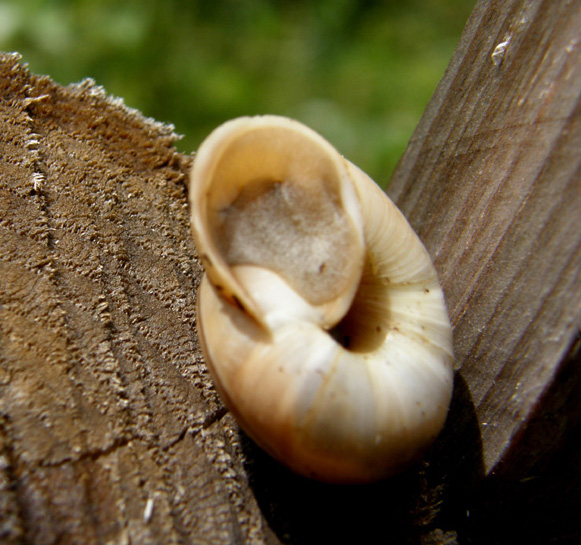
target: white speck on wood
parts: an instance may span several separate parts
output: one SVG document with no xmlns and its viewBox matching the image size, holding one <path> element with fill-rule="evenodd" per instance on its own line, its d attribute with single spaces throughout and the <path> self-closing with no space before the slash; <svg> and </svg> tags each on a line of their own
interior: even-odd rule
<svg viewBox="0 0 581 545">
<path fill-rule="evenodd" d="M 511 36 L 509 35 L 500 43 L 495 47 L 491 55 L 492 62 L 497 66 L 500 66 L 502 63 L 506 54 L 506 52 L 510 44 Z"/>
<path fill-rule="evenodd" d="M 153 513 L 154 503 L 154 497 L 151 497 L 147 500 L 144 511 L 143 519 L 145 523 L 149 523 L 151 519 Z"/>
</svg>

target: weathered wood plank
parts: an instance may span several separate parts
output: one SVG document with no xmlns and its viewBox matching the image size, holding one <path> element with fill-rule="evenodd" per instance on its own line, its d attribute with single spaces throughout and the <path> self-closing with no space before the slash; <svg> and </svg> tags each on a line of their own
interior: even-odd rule
<svg viewBox="0 0 581 545">
<path fill-rule="evenodd" d="M 511 446 L 511 441 L 526 424 L 575 342 L 581 323 L 581 109 L 581 53 L 580 49 L 581 7 L 578 1 L 480 2 L 468 24 L 464 37 L 394 176 L 389 191 L 419 233 L 433 255 L 444 287 L 455 331 L 455 348 L 459 375 L 467 382 L 476 411 L 486 472 L 494 469 Z"/>
</svg>

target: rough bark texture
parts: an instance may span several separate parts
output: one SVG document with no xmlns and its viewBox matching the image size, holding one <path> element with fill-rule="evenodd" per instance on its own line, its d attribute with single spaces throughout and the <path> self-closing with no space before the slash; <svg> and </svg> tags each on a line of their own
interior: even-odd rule
<svg viewBox="0 0 581 545">
<path fill-rule="evenodd" d="M 424 461 L 397 478 L 366 487 L 335 487 L 307 481 L 281 468 L 240 434 L 209 381 L 195 333 L 195 289 L 202 273 L 190 236 L 185 179 L 191 160 L 175 152 L 172 130 L 127 109 L 89 81 L 62 89 L 47 78 L 31 76 L 14 55 L 0 55 L 0 543 L 69 543 L 371 543 L 440 544 L 467 543 L 578 543 L 579 477 L 580 372 L 577 344 L 581 312 L 581 189 L 580 178 L 581 6 L 574 0 L 479 2 L 450 64 L 394 176 L 389 192 L 407 215 L 433 255 L 446 292 L 455 329 L 457 368 L 455 393 L 446 429 Z"/>
</svg>

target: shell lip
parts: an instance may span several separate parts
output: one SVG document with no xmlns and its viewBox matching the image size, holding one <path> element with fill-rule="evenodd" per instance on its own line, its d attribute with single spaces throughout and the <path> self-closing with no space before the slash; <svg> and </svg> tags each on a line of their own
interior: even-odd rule
<svg viewBox="0 0 581 545">
<path fill-rule="evenodd" d="M 258 323 L 268 327 L 254 293 L 241 283 L 233 272 L 233 264 L 226 259 L 211 228 L 212 217 L 227 209 L 240 194 L 244 181 L 238 182 L 240 186 L 229 189 L 230 193 L 224 201 L 220 188 L 216 189 L 216 178 L 224 158 L 231 154 L 241 140 L 260 131 L 275 131 L 274 137 L 282 138 L 287 134 L 307 140 L 309 147 L 319 152 L 332 167 L 336 192 L 359 240 L 355 245 L 356 250 L 350 261 L 359 264 L 358 276 L 363 269 L 364 251 L 363 221 L 355 190 L 352 185 L 346 163 L 334 147 L 313 130 L 294 120 L 274 115 L 243 117 L 228 121 L 213 131 L 202 143 L 196 155 L 190 176 L 189 193 L 192 231 L 197 248 L 201 249 L 200 259 L 209 278 L 224 299 L 247 314 Z M 337 298 L 332 298 L 320 304 L 312 305 L 318 308 L 319 320 L 324 328 L 329 329 L 337 323 L 350 305 L 355 293 L 354 288 Z M 256 154 L 256 161 L 264 160 L 264 153 L 260 148 L 252 152 Z M 272 175 L 273 184 L 285 176 L 274 171 Z M 312 168 L 316 170 L 319 165 L 315 164 Z"/>
</svg>

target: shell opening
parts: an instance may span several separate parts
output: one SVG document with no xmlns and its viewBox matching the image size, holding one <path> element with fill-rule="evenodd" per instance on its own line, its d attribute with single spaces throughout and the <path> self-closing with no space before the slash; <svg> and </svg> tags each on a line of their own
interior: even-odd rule
<svg viewBox="0 0 581 545">
<path fill-rule="evenodd" d="M 320 305 L 341 297 L 349 290 L 354 278 L 358 278 L 362 267 L 362 244 L 360 231 L 345 203 L 346 172 L 337 153 L 331 155 L 322 143 L 286 127 L 272 127 L 268 130 L 250 131 L 232 140 L 222 149 L 214 169 L 211 182 L 208 186 L 208 221 L 214 242 L 228 266 L 255 265 L 271 270 L 279 275 L 310 304 Z"/>
</svg>

